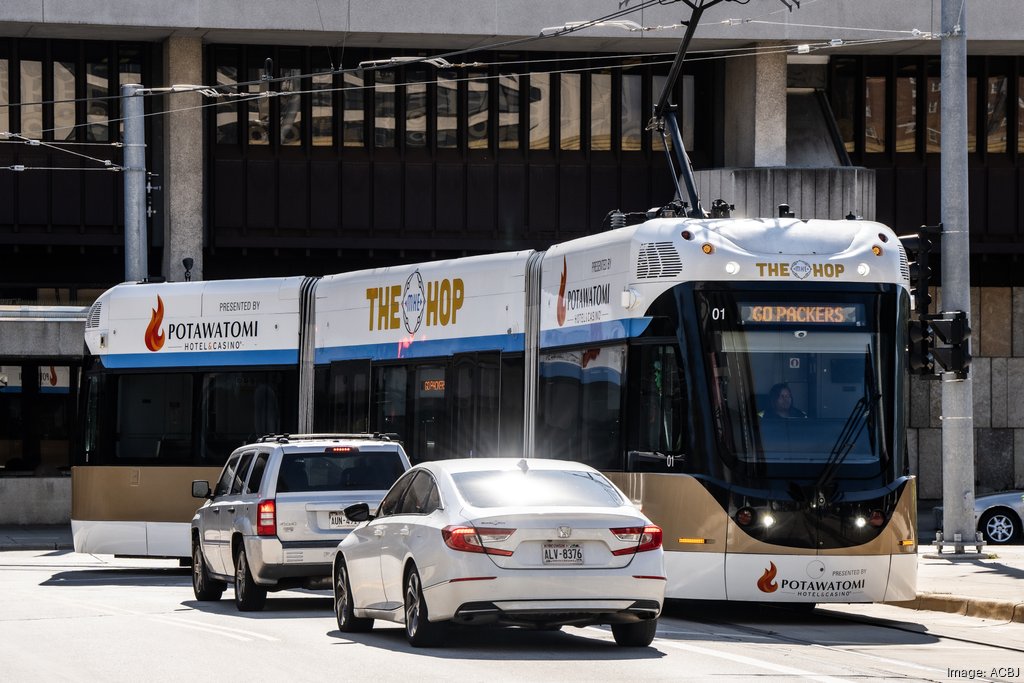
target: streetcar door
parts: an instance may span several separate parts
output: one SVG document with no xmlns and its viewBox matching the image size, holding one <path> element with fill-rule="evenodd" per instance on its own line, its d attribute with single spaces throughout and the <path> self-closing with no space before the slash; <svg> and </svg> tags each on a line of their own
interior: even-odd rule
<svg viewBox="0 0 1024 683">
<path fill-rule="evenodd" d="M 451 456 L 456 457 L 499 457 L 499 438 L 501 427 L 500 399 L 501 395 L 500 352 L 457 355 L 453 361 L 451 400 L 452 430 L 452 441 Z"/>
</svg>

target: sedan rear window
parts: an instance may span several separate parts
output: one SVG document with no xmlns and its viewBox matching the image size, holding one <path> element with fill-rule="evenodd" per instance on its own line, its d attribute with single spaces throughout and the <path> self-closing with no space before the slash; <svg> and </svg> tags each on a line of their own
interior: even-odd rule
<svg viewBox="0 0 1024 683">
<path fill-rule="evenodd" d="M 582 471 L 536 470 L 507 470 L 501 471 L 462 472 L 452 474 L 455 485 L 466 502 L 475 507 L 540 507 L 547 506 L 616 507 L 627 503 L 610 482 L 600 474 Z"/>
<path fill-rule="evenodd" d="M 349 490 L 387 490 L 405 470 L 398 453 L 393 451 L 354 453 L 284 453 L 279 472 L 277 489 L 278 493 L 297 492 Z"/>
</svg>

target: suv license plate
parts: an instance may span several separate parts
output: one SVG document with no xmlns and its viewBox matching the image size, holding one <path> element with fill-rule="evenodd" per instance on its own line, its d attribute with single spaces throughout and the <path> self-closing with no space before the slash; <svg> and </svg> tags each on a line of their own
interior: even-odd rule
<svg viewBox="0 0 1024 683">
<path fill-rule="evenodd" d="M 350 520 L 340 511 L 329 511 L 329 528 L 334 529 L 347 528 L 354 527 L 357 523 Z"/>
<path fill-rule="evenodd" d="M 543 546 L 543 564 L 548 565 L 583 565 L 583 556 L 581 544 L 557 543 L 545 543 Z"/>
</svg>

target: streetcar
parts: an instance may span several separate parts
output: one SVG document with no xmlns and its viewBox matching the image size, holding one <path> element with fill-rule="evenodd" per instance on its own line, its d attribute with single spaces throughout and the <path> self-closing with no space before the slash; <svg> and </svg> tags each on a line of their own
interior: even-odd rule
<svg viewBox="0 0 1024 683">
<path fill-rule="evenodd" d="M 869 220 L 688 218 L 674 207 L 617 218 L 624 225 L 540 251 L 513 252 L 307 278 L 119 285 L 99 299 L 91 311 L 85 337 L 92 353 L 85 370 L 86 432 L 81 459 L 73 471 L 73 529 L 77 551 L 187 557 L 188 481 L 213 475 L 231 448 L 264 433 L 298 431 L 397 433 L 414 461 L 459 457 L 532 457 L 574 459 L 600 468 L 664 529 L 669 597 L 809 603 L 890 601 L 914 597 L 916 582 L 916 494 L 905 451 L 906 331 L 909 312 L 909 267 L 904 249 L 890 228 Z"/>
</svg>

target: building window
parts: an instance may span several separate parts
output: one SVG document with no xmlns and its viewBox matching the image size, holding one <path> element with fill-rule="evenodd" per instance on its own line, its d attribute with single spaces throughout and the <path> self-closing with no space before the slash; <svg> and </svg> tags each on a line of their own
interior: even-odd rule
<svg viewBox="0 0 1024 683">
<path fill-rule="evenodd" d="M 333 77 L 329 66 L 320 65 L 314 68 L 314 74 L 311 81 L 312 96 L 312 145 L 319 147 L 329 147 L 333 145 L 334 138 L 333 129 Z"/>
<path fill-rule="evenodd" d="M 396 140 L 396 115 L 395 72 L 391 70 L 375 71 L 374 104 L 374 143 L 377 148 L 394 148 Z"/>
<path fill-rule="evenodd" d="M 343 94 L 343 143 L 345 147 L 365 147 L 365 83 L 362 74 L 346 73 L 343 76 L 344 85 Z"/>
<path fill-rule="evenodd" d="M 458 147 L 458 85 L 457 72 L 453 70 L 438 70 L 437 75 L 436 95 L 437 105 L 437 119 L 436 123 L 437 147 L 444 149 L 454 149 Z"/>
<path fill-rule="evenodd" d="M 986 102 L 986 127 L 987 151 L 991 153 L 1005 153 L 1007 149 L 1007 126 L 1006 107 L 1008 78 L 1004 76 L 988 77 L 988 86 Z"/>
<path fill-rule="evenodd" d="M 518 76 L 500 75 L 497 80 L 498 90 L 498 144 L 500 149 L 519 149 L 519 141 L 520 92 Z"/>
<path fill-rule="evenodd" d="M 643 76 L 637 73 L 623 73 L 621 81 L 620 113 L 621 127 L 621 150 L 626 151 L 641 151 L 642 147 L 644 124 L 643 108 Z"/>
<path fill-rule="evenodd" d="M 917 109 L 916 105 L 917 93 L 917 80 L 916 76 L 901 75 L 896 78 L 896 129 L 894 135 L 894 141 L 896 152 L 901 153 L 912 153 L 917 151 L 916 140 L 916 121 Z M 907 69 L 900 72 L 905 74 L 913 69 Z"/>
<path fill-rule="evenodd" d="M 468 109 L 467 113 L 468 121 L 468 148 L 473 149 L 487 149 L 489 145 L 489 82 L 487 72 L 479 71 L 469 71 L 468 76 Z"/>
<path fill-rule="evenodd" d="M 266 97 L 254 97 L 248 100 L 248 144 L 256 146 L 267 146 L 270 142 L 270 99 Z M 247 87 L 249 94 L 256 95 L 267 91 L 269 83 L 264 81 L 270 76 L 263 67 L 249 66 L 246 80 L 250 83 Z"/>
<path fill-rule="evenodd" d="M 590 149 L 596 151 L 611 151 L 612 124 L 611 117 L 613 111 L 612 102 L 612 77 L 610 73 L 592 73 L 591 78 L 590 109 Z"/>
<path fill-rule="evenodd" d="M 87 58 L 85 73 L 85 78 L 87 121 L 86 136 L 87 140 L 93 142 L 106 142 L 110 140 L 109 127 L 110 107 L 109 60 L 105 47 L 89 51 L 93 53 Z"/>
<path fill-rule="evenodd" d="M 560 79 L 560 150 L 580 150 L 581 122 L 581 74 L 571 73 L 562 73 Z"/>
<path fill-rule="evenodd" d="M 1017 123 L 1017 136 L 1018 152 L 1024 154 L 1024 76 L 1020 76 L 1018 82 L 1016 115 Z"/>
<path fill-rule="evenodd" d="M 941 148 L 941 80 L 936 77 L 928 77 L 927 102 L 926 127 L 927 133 L 926 152 L 931 153 L 939 153 Z"/>
<path fill-rule="evenodd" d="M 531 150 L 550 150 L 551 91 L 551 76 L 547 73 L 534 73 L 529 75 L 529 145 Z"/>
<path fill-rule="evenodd" d="M 217 144 L 238 144 L 238 106 L 232 103 L 232 97 L 222 99 L 215 107 L 216 139 Z M 237 65 L 219 64 L 216 69 L 215 78 L 218 90 L 227 94 L 237 93 Z"/>
<path fill-rule="evenodd" d="M 302 98 L 299 94 L 293 94 L 305 90 L 300 77 L 302 70 L 297 67 L 280 68 L 280 77 L 284 79 L 279 84 L 281 94 L 278 98 L 279 108 L 279 137 L 281 146 L 299 146 L 302 142 L 303 137 L 302 130 L 303 123 Z"/>
<path fill-rule="evenodd" d="M 5 59 L 0 59 L 0 132 L 10 132 L 9 106 L 10 102 L 9 87 L 9 62 Z"/>
<path fill-rule="evenodd" d="M 886 90 L 886 79 L 882 77 L 867 77 L 865 81 L 865 153 L 881 153 L 886 151 L 886 108 L 885 104 Z"/>
<path fill-rule="evenodd" d="M 77 66 L 74 61 L 55 60 L 53 64 L 53 140 L 74 140 L 76 136 L 76 74 Z"/>
<path fill-rule="evenodd" d="M 427 146 L 428 134 L 427 75 L 424 69 L 409 69 L 406 75 L 407 84 L 404 88 L 405 96 L 405 138 L 407 148 L 423 148 Z"/>
<path fill-rule="evenodd" d="M 42 139 L 42 93 L 43 87 L 42 62 L 35 60 L 21 60 L 20 65 L 20 101 L 24 103 L 20 109 L 21 117 L 21 134 L 26 137 L 34 139 Z"/>
</svg>

